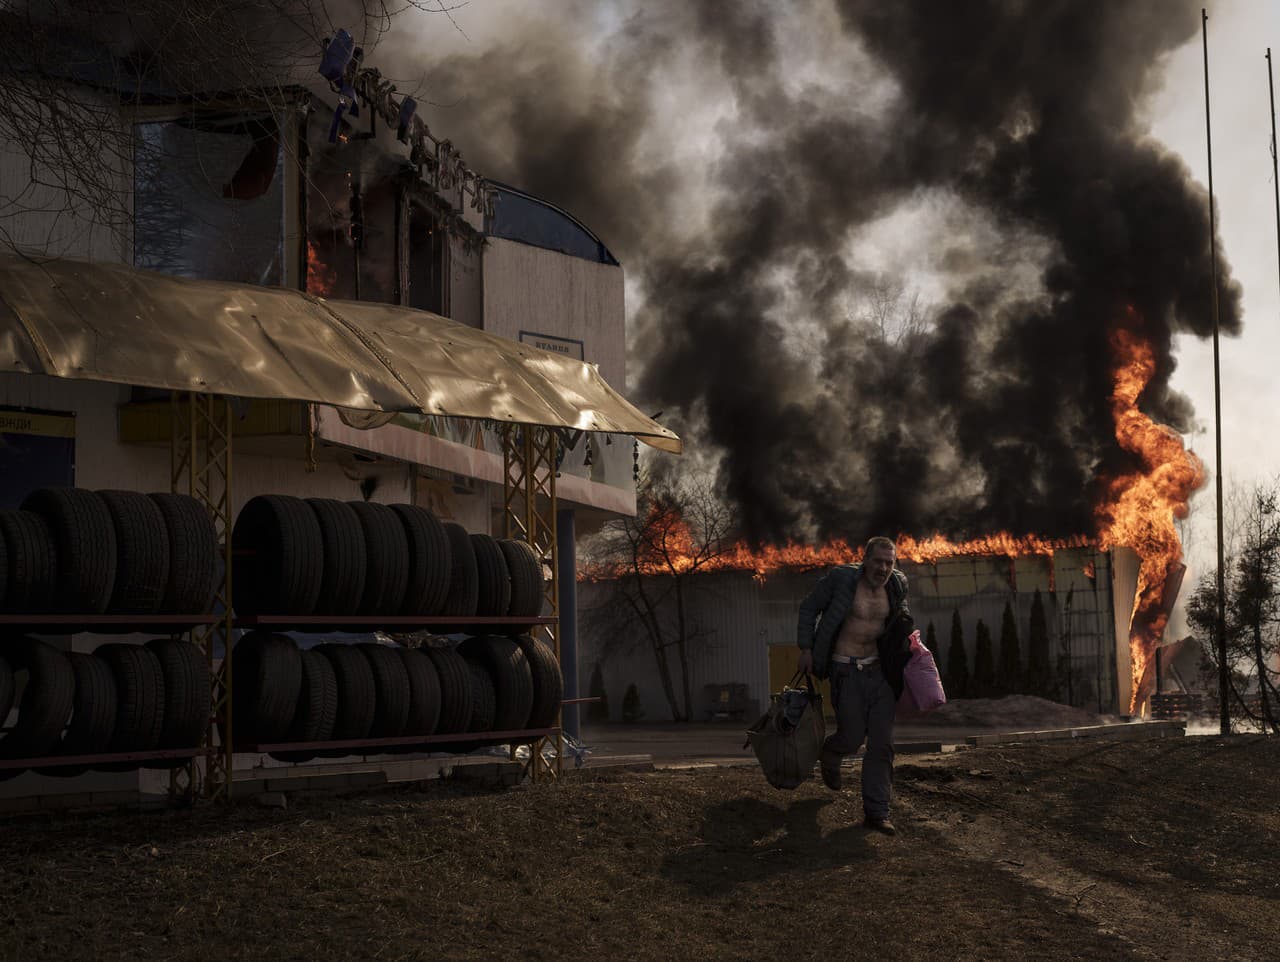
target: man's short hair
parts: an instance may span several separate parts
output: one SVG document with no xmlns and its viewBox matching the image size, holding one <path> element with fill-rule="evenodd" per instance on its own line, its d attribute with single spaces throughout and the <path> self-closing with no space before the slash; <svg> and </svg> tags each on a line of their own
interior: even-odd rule
<svg viewBox="0 0 1280 962">
<path fill-rule="evenodd" d="M 881 536 L 877 536 L 869 539 L 866 544 L 864 550 L 864 558 L 869 558 L 872 552 L 877 548 L 888 548 L 893 550 L 896 560 L 896 544 L 893 539 Z"/>
</svg>

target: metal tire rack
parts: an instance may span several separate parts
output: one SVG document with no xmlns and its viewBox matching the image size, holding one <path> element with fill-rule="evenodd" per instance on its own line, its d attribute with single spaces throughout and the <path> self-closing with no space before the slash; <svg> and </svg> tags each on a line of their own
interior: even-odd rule
<svg viewBox="0 0 1280 962">
<path fill-rule="evenodd" d="M 229 797 L 232 752 L 218 752 L 212 738 L 215 722 L 230 725 L 230 654 L 219 667 L 212 658 L 217 637 L 230 638 L 231 614 L 231 583 L 230 518 L 232 411 L 229 399 L 213 395 L 187 394 L 185 412 L 176 391 L 171 400 L 172 430 L 170 476 L 170 491 L 181 492 L 183 476 L 187 477 L 186 492 L 199 500 L 213 518 L 223 554 L 224 576 L 216 589 L 214 607 L 222 609 L 218 614 L 164 615 L 9 615 L 0 617 L 0 625 L 18 631 L 62 627 L 74 634 L 98 629 L 117 630 L 127 626 L 167 629 L 174 635 L 184 631 L 209 659 L 213 699 L 204 744 L 194 748 L 4 760 L 0 760 L 0 769 L 187 758 L 190 762 L 170 770 L 170 796 L 193 800 L 198 790 L 199 758 L 204 757 L 205 791 L 212 797 Z"/>
<path fill-rule="evenodd" d="M 171 397 L 170 491 L 189 494 L 201 503 L 214 521 L 224 575 L 215 587 L 214 612 L 188 615 L 0 615 L 0 625 L 20 631 L 62 627 L 72 629 L 70 633 L 138 627 L 168 629 L 172 635 L 183 633 L 205 654 L 210 670 L 212 700 L 203 743 L 195 748 L 99 754 L 87 756 L 0 760 L 0 769 L 170 759 L 189 759 L 188 763 L 170 770 L 170 796 L 191 801 L 201 792 L 207 797 L 229 800 L 233 759 L 231 695 L 231 645 L 224 643 L 225 657 L 219 662 L 215 654 L 218 640 L 229 641 L 232 628 L 231 482 L 233 415 L 230 399 L 215 395 L 174 392 Z M 226 744 L 216 744 L 214 734 L 218 727 L 227 734 Z"/>
<path fill-rule="evenodd" d="M 227 803 L 232 800 L 234 755 L 239 751 L 284 751 L 301 747 L 297 745 L 236 745 L 232 704 L 232 631 L 238 627 L 289 627 L 311 623 L 362 628 L 398 626 L 423 628 L 468 625 L 539 630 L 560 661 L 558 622 L 558 558 L 556 534 L 556 465 L 560 441 L 554 429 L 526 424 L 505 425 L 501 431 L 504 466 L 504 509 L 506 536 L 527 541 L 550 574 L 543 582 L 550 616 L 513 618 L 465 618 L 343 617 L 259 616 L 236 619 L 233 615 L 232 513 L 233 411 L 231 399 L 216 395 L 174 392 L 171 404 L 171 489 L 193 495 L 206 508 L 214 522 L 224 568 L 215 598 L 215 616 L 190 630 L 189 639 L 205 653 L 210 669 L 213 698 L 204 742 L 189 764 L 171 773 L 171 794 L 193 798 L 198 794 Z M 530 747 L 525 772 L 531 779 L 562 774 L 561 714 L 558 710 L 554 727 L 519 731 L 460 733 L 441 736 L 388 738 L 307 743 L 312 748 L 366 748 L 501 741 L 509 743 L 513 760 L 519 745 Z M 542 750 L 549 741 L 554 747 L 554 762 L 542 757 Z M 219 660 L 216 653 L 220 640 L 225 654 Z"/>
<path fill-rule="evenodd" d="M 158 631 L 168 629 L 174 633 L 195 623 L 207 629 L 215 623 L 215 617 L 207 615 L 2 615 L 0 619 L 0 626 L 8 631 L 63 634 L 49 629 L 66 628 L 70 634 L 99 630 L 116 631 L 131 628 L 152 628 Z M 58 755 L 34 757 L 0 758 L 0 771 L 65 766 L 91 766 L 102 763 L 141 762 L 162 760 L 189 759 L 189 764 L 170 770 L 170 793 L 175 796 L 191 799 L 189 773 L 197 757 L 206 750 L 202 747 L 97 753 L 86 755 Z"/>
<path fill-rule="evenodd" d="M 501 431 L 504 466 L 504 513 L 506 537 L 527 541 L 550 575 L 544 579 L 547 616 L 506 618 L 480 617 L 327 616 L 321 617 L 276 615 L 236 618 L 233 613 L 232 482 L 234 409 L 226 396 L 174 392 L 171 399 L 170 490 L 195 497 L 213 519 L 223 573 L 216 586 L 212 613 L 184 615 L 0 615 L 0 624 L 13 630 L 71 629 L 71 633 L 136 626 L 185 635 L 207 658 L 211 682 L 211 702 L 203 743 L 195 748 L 0 760 L 0 769 L 188 758 L 189 762 L 170 770 L 170 796 L 191 802 L 200 797 L 231 803 L 235 753 L 298 750 L 302 744 L 236 745 L 232 695 L 232 632 L 237 628 L 294 628 L 315 623 L 367 631 L 379 627 L 424 628 L 518 628 L 539 633 L 560 660 L 556 474 L 560 440 L 557 430 L 529 424 L 505 424 Z M 554 726 L 538 729 L 305 743 L 307 748 L 357 748 L 509 743 L 513 760 L 520 745 L 530 749 L 522 770 L 531 780 L 562 775 L 562 710 L 558 710 Z M 542 756 L 546 746 L 553 747 L 553 760 Z"/>
</svg>

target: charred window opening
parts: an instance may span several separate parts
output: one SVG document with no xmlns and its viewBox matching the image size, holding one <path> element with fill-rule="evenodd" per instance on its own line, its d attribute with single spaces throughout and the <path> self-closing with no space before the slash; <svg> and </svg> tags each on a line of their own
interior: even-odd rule
<svg viewBox="0 0 1280 962">
<path fill-rule="evenodd" d="M 188 277 L 277 286 L 283 281 L 284 215 L 282 156 L 279 128 L 270 114 L 219 112 L 135 125 L 134 210 L 134 262 L 137 267 Z"/>
<path fill-rule="evenodd" d="M 305 289 L 310 293 L 332 299 L 356 299 L 358 294 L 357 270 L 358 244 L 362 239 L 364 222 L 363 207 L 350 172 L 333 149 L 314 152 L 309 168 L 307 188 L 307 272 Z"/>
<path fill-rule="evenodd" d="M 453 284 L 451 272 L 457 270 L 457 211 L 450 202 L 419 182 L 413 171 L 366 136 L 341 134 L 337 143 L 327 144 L 328 113 L 318 109 L 308 116 L 306 137 L 310 149 L 305 166 L 306 291 L 323 297 L 393 303 L 450 316 Z"/>
<path fill-rule="evenodd" d="M 309 118 L 308 141 L 312 146 L 306 169 L 307 292 L 327 298 L 396 303 L 399 299 L 399 282 L 397 233 L 401 193 L 394 175 L 398 169 L 372 144 L 360 139 L 320 146 L 324 115 L 318 111 Z"/>
<path fill-rule="evenodd" d="M 409 295 L 407 302 L 409 306 L 443 315 L 448 315 L 447 291 L 447 264 L 448 236 L 445 226 L 431 209 L 414 204 L 410 206 L 409 241 Z"/>
<path fill-rule="evenodd" d="M 393 184 L 385 180 L 363 190 L 355 177 L 347 171 L 337 182 L 338 186 L 332 189 L 317 188 L 308 191 L 307 292 L 331 299 L 350 299 L 396 304 L 398 299 L 396 226 L 398 193 Z"/>
<path fill-rule="evenodd" d="M 359 286 L 358 296 L 361 300 L 388 303 L 397 303 L 397 279 L 396 209 L 399 202 L 399 192 L 390 180 L 384 179 L 368 187 L 353 198 L 353 231 L 357 231 L 356 255 Z"/>
</svg>

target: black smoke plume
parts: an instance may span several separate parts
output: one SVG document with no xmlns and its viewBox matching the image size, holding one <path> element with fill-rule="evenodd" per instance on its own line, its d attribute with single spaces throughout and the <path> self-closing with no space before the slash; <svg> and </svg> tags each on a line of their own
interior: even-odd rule
<svg viewBox="0 0 1280 962">
<path fill-rule="evenodd" d="M 569 208 L 601 234 L 642 289 L 631 356 L 641 403 L 675 416 L 692 447 L 710 452 L 748 536 L 761 540 L 940 531 L 957 538 L 1002 529 L 1051 535 L 1093 533 L 1091 505 L 1099 477 L 1134 466 L 1113 437 L 1109 333 L 1128 316 L 1138 316 L 1157 354 L 1157 371 L 1140 404 L 1155 419 L 1185 432 L 1191 425 L 1190 402 L 1169 389 L 1174 334 L 1212 331 L 1207 194 L 1177 158 L 1147 135 L 1140 116 L 1163 56 L 1197 36 L 1198 8 L 1187 3 L 986 0 L 982 2 L 815 2 L 805 5 L 650 0 L 617 24 L 587 23 L 589 5 L 569 4 L 554 22 L 513 18 L 507 40 L 482 54 L 437 61 L 425 77 L 433 101 L 462 105 L 434 116 L 477 168 Z M 934 210 L 930 230 L 912 241 L 945 280 L 945 296 L 925 317 L 886 329 L 856 306 L 885 282 L 859 262 L 856 244 L 865 231 L 911 205 Z M 1220 264 L 1220 301 L 1224 331 L 1241 329 L 1240 289 Z M 685 116 L 708 103 L 725 105 L 724 114 L 707 127 Z M 681 152 L 695 141 L 709 150 Z"/>
</svg>

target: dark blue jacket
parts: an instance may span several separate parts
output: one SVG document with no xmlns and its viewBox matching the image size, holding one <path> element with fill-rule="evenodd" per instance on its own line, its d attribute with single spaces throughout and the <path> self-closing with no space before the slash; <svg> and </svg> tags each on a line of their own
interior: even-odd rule
<svg viewBox="0 0 1280 962">
<path fill-rule="evenodd" d="M 861 564 L 839 565 L 824 575 L 800 605 L 797 644 L 803 650 L 813 650 L 814 674 L 821 679 L 830 675 L 830 657 L 840 628 L 852 608 L 856 588 L 861 572 Z M 910 655 L 908 638 L 915 627 L 907 603 L 907 578 L 901 570 L 894 569 L 887 583 L 890 611 L 876 644 L 883 669 L 896 697 L 902 696 L 903 670 Z"/>
</svg>

